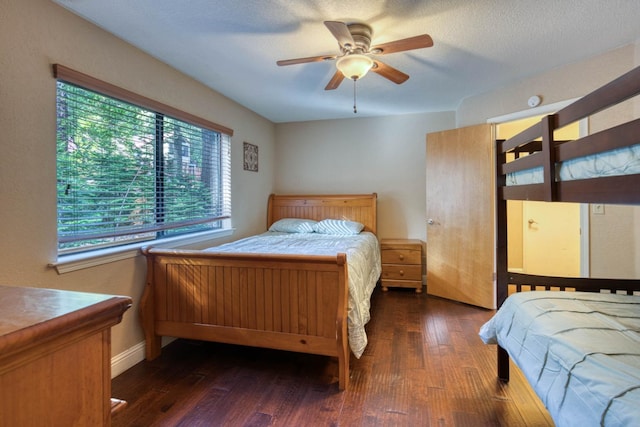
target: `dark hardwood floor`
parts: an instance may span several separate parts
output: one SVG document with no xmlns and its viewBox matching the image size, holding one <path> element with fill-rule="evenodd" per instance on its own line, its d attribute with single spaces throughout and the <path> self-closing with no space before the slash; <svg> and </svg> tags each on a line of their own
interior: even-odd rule
<svg viewBox="0 0 640 427">
<path fill-rule="evenodd" d="M 367 327 L 369 344 L 361 359 L 351 358 L 350 390 L 339 392 L 336 379 L 337 363 L 327 357 L 178 339 L 164 348 L 161 357 L 151 362 L 142 362 L 113 379 L 113 396 L 128 401 L 128 406 L 113 417 L 113 426 L 432 426 L 553 426 L 552 420 L 519 371 L 512 365 L 511 381 L 505 385 L 496 379 L 495 346 L 484 345 L 476 333 L 493 312 L 405 290 L 391 290 L 385 293 L 375 290 L 372 302 L 372 318 Z"/>
</svg>

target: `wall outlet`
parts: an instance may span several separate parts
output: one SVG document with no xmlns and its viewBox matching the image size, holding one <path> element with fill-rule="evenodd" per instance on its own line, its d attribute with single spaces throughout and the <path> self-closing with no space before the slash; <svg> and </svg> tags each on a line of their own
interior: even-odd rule
<svg viewBox="0 0 640 427">
<path fill-rule="evenodd" d="M 591 204 L 592 214 L 597 215 L 604 215 L 604 205 L 602 204 Z"/>
</svg>

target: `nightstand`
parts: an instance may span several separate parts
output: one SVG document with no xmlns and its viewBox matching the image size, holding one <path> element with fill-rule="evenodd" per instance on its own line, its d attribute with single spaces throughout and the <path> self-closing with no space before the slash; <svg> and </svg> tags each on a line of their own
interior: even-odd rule
<svg viewBox="0 0 640 427">
<path fill-rule="evenodd" d="M 415 288 L 416 293 L 422 293 L 422 243 L 420 240 L 404 239 L 384 239 L 380 241 L 381 247 L 382 272 L 381 279 L 383 291 L 387 291 L 389 287 Z"/>
</svg>

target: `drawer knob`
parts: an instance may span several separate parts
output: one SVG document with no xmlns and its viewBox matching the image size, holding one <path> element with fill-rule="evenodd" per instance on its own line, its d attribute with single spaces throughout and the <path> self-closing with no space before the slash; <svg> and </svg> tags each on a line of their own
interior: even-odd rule
<svg viewBox="0 0 640 427">
<path fill-rule="evenodd" d="M 404 271 L 402 270 L 400 270 L 399 273 L 402 277 L 404 275 Z"/>
<path fill-rule="evenodd" d="M 399 257 L 400 260 L 404 260 L 405 257 L 404 254 L 400 254 Z"/>
</svg>

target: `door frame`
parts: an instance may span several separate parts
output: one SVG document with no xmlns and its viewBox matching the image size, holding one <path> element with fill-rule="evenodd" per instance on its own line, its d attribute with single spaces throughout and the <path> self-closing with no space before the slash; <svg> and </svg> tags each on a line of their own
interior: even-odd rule
<svg viewBox="0 0 640 427">
<path fill-rule="evenodd" d="M 581 202 L 580 207 L 580 273 L 581 277 L 590 277 L 590 241 L 589 204 Z M 575 102 L 578 98 L 567 100 L 554 103 L 516 112 L 494 117 L 487 119 L 487 123 L 498 124 L 514 121 L 540 115 L 551 114 Z M 583 137 L 589 135 L 589 126 L 588 119 L 584 119 L 579 122 L 579 137 Z"/>
</svg>

